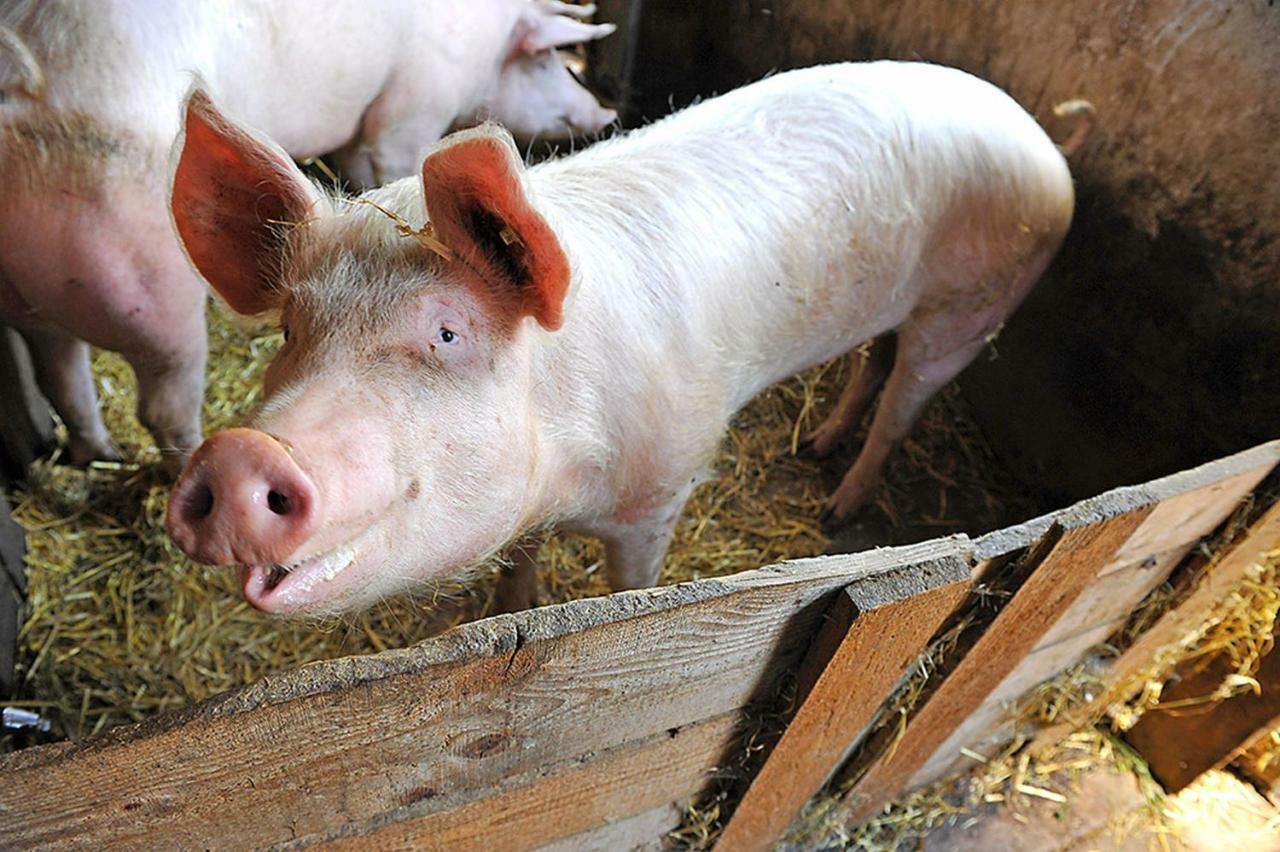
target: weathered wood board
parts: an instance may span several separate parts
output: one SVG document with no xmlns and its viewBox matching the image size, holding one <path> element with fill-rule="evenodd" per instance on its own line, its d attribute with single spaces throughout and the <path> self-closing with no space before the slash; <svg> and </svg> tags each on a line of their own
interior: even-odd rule
<svg viewBox="0 0 1280 852">
<path fill-rule="evenodd" d="M 774 675 L 796 663 L 835 592 L 850 584 L 968 570 L 970 544 L 962 537 L 860 554 L 804 560 L 724 578 L 582 601 L 471 623 L 413 648 L 305 666 L 190 710 L 73 745 L 33 749 L 0 759 L 0 835 L 20 845 L 75 842 L 92 845 L 215 846 L 250 837 L 260 846 L 288 842 L 304 833 L 318 838 L 410 808 L 414 819 L 455 810 L 492 795 L 511 779 L 732 713 L 771 690 Z M 655 807 L 637 796 L 635 814 Z"/>
<path fill-rule="evenodd" d="M 713 768 L 724 763 L 745 706 L 771 696 L 779 673 L 798 665 L 841 589 L 863 611 L 828 655 L 801 706 L 810 708 L 787 749 L 806 787 L 821 779 L 858 738 L 862 726 L 955 600 L 928 600 L 966 585 L 974 570 L 1025 550 L 1034 569 L 984 633 L 926 700 L 889 756 L 872 765 L 855 792 L 855 812 L 865 815 L 925 773 L 950 766 L 957 748 L 1005 718 L 1009 701 L 1071 662 L 1120 615 L 1121 602 L 1145 588 L 1198 537 L 1209 530 L 1276 461 L 1280 444 L 1274 443 L 1146 486 L 1120 490 L 973 543 L 963 536 L 851 555 L 800 560 L 728 577 L 569 603 L 468 624 L 412 648 L 303 666 L 190 709 L 73 744 L 40 747 L 0 758 L 0 836 L 11 845 L 77 845 L 148 848 L 337 844 L 453 848 L 477 842 L 520 845 L 633 844 L 672 825 L 681 803 L 698 794 Z M 894 606 L 922 608 L 898 642 L 887 634 Z M 849 682 L 875 684 L 864 700 L 832 701 Z M 897 600 L 904 588 L 923 595 Z"/>
<path fill-rule="evenodd" d="M 1107 668 L 1108 687 L 1101 691 L 1093 701 L 1071 713 L 1062 722 L 1037 733 L 1034 748 L 1043 749 L 1055 744 L 1089 720 L 1100 718 L 1110 705 L 1127 700 L 1142 687 L 1141 678 L 1164 673 L 1172 664 L 1164 659 L 1177 653 L 1180 643 L 1202 625 L 1206 616 L 1246 575 L 1268 551 L 1280 548 L 1280 504 L 1275 504 L 1255 521 L 1247 532 L 1199 580 L 1195 588 L 1178 604 L 1166 612 Z"/>
<path fill-rule="evenodd" d="M 1108 633 L 1175 564 L 1185 550 L 1221 523 L 1238 503 L 1276 464 L 1280 443 L 1273 443 L 1141 486 L 1118 489 L 1054 515 L 1047 529 L 1042 519 L 1027 524 L 1026 538 L 1045 530 L 1035 549 L 1042 551 L 1033 572 L 970 651 L 917 711 L 891 755 L 872 765 L 845 798 L 850 822 L 862 821 L 904 790 L 920 786 L 966 765 L 962 749 L 990 751 L 1007 740 L 1018 700 L 1036 685 L 1072 665 Z M 1014 531 L 1001 531 L 989 542 L 977 541 L 975 555 L 980 561 L 992 558 L 1019 539 Z"/>
<path fill-rule="evenodd" d="M 752 784 L 718 842 L 716 850 L 764 850 L 770 848 L 809 799 L 820 790 L 856 746 L 879 709 L 970 589 L 969 567 L 958 565 L 953 575 L 938 574 L 932 586 L 914 582 L 904 586 L 874 590 L 861 583 L 847 589 L 838 597 L 829 625 L 843 626 L 844 636 L 784 733 Z"/>
<path fill-rule="evenodd" d="M 867 773 L 849 792 L 846 799 L 852 823 L 864 820 L 905 789 L 931 779 L 916 781 L 951 741 L 968 742 L 971 737 L 969 720 L 981 711 L 989 696 L 1022 664 L 1053 622 L 1053 614 L 1071 605 L 1087 589 L 1091 578 L 1087 571 L 1073 570 L 1078 566 L 1090 567 L 1106 561 L 1151 512 L 1149 508 L 1136 508 L 1099 522 L 1062 529 L 1056 524 L 1042 543 L 1034 572 L 1001 611 L 984 634 L 918 710 L 890 755 L 869 767 Z"/>
<path fill-rule="evenodd" d="M 733 743 L 738 714 L 731 713 L 683 728 L 657 734 L 647 740 L 593 754 L 590 760 L 571 759 L 564 767 L 541 767 L 503 781 L 491 795 L 445 811 L 430 806 L 427 792 L 422 804 L 360 823 L 346 824 L 338 833 L 305 836 L 289 846 L 298 848 L 322 843 L 334 849 L 375 847 L 381 850 L 450 850 L 483 848 L 492 852 L 516 852 L 557 842 L 585 832 L 592 843 L 608 842 L 612 848 L 628 848 L 652 839 L 653 809 L 684 801 L 701 791 Z M 638 815 L 644 818 L 633 824 L 629 818 Z"/>
<path fill-rule="evenodd" d="M 1280 445 L 1273 443 L 1141 486 L 1118 490 L 1082 503 L 1059 516 L 1066 530 L 1081 522 L 1096 524 L 1091 518 L 1109 509 L 1138 504 L 1129 513 L 1144 516 L 1111 556 L 1094 564 L 1071 555 L 1066 583 L 1074 577 L 1083 584 L 1075 596 L 1042 613 L 1048 627 L 1031 650 L 911 779 L 914 787 L 973 764 L 960 748 L 989 756 L 1013 735 L 1012 724 L 1018 702 L 1031 688 L 1080 661 L 1089 650 L 1107 640 L 1148 593 L 1164 580 L 1194 543 L 1213 532 L 1276 464 Z M 1115 524 L 1114 518 L 1101 523 Z"/>
<path fill-rule="evenodd" d="M 1174 708 L 1178 702 L 1193 702 L 1212 695 L 1234 669 L 1229 660 L 1221 659 L 1189 661 L 1178 667 L 1161 694 L 1161 705 L 1148 710 L 1124 737 L 1146 760 L 1152 774 L 1169 793 L 1176 793 L 1189 785 L 1203 772 L 1224 767 L 1245 752 L 1254 742 L 1280 726 L 1280 648 L 1274 647 L 1264 656 L 1254 677 L 1258 684 L 1258 692 L 1245 692 L 1220 701 Z"/>
</svg>

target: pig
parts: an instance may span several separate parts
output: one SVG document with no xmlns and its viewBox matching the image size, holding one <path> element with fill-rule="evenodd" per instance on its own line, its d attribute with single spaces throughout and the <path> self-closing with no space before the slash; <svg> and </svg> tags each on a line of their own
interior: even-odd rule
<svg viewBox="0 0 1280 852">
<path fill-rule="evenodd" d="M 192 94 L 173 183 L 172 213 L 191 259 L 210 284 L 241 312 L 276 314 L 288 339 L 265 375 L 263 405 L 246 426 L 214 434 L 196 451 L 171 493 L 166 526 L 176 544 L 199 562 L 240 566 L 244 596 L 257 609 L 282 614 L 346 611 L 437 578 L 461 574 L 529 529 L 555 527 L 597 536 L 605 545 L 607 578 L 614 590 L 653 586 L 684 503 L 705 473 L 732 414 L 769 385 L 869 342 L 869 355 L 811 441 L 824 454 L 852 428 L 883 383 L 867 441 L 827 506 L 842 519 L 868 501 L 891 448 L 907 434 L 925 402 L 981 352 L 1056 254 L 1073 214 L 1073 186 L 1065 159 L 1031 116 L 994 86 L 955 69 L 920 63 L 876 62 L 829 65 L 781 73 L 567 157 L 525 168 L 508 134 L 491 125 L 449 136 L 427 152 L 420 173 L 348 201 L 307 182 L 278 146 L 220 114 L 206 94 Z M 529 561 L 518 554 L 501 603 L 527 603 L 533 586 Z"/>
<path fill-rule="evenodd" d="M 195 73 L 230 112 L 272 134 L 292 156 L 305 158 L 331 151 L 352 181 L 366 185 L 416 172 L 420 150 L 457 123 L 504 120 L 521 136 L 557 137 L 598 131 L 616 119 L 569 72 L 555 47 L 607 36 L 613 25 L 585 23 L 593 8 L 538 0 L 382 0 L 375 4 L 345 0 L 329 3 L 173 0 L 57 0 L 7 3 L 0 12 L 0 272 L 0 321 L 19 329 L 32 351 L 40 385 L 69 430 L 68 460 L 76 464 L 119 455 L 99 413 L 89 362 L 89 344 L 122 354 L 138 378 L 138 415 L 174 468 L 201 440 L 200 413 L 207 345 L 204 324 L 205 284 L 191 269 L 172 230 L 167 203 L 168 156 L 180 126 L 182 100 Z"/>
</svg>

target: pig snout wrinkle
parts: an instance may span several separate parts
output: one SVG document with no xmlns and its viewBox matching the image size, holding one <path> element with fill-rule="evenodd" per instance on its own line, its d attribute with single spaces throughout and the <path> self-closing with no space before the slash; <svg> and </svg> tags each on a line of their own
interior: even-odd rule
<svg viewBox="0 0 1280 852">
<path fill-rule="evenodd" d="M 282 562 L 313 534 L 318 524 L 318 493 L 313 483 L 277 439 L 255 430 L 241 428 L 224 431 L 211 436 L 197 451 L 173 490 L 166 522 L 172 539 L 191 557 L 204 563 L 260 565 Z"/>
</svg>

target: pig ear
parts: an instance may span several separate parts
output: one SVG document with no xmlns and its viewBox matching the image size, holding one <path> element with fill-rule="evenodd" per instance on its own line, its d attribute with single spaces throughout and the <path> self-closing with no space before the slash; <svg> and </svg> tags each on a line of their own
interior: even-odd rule
<svg viewBox="0 0 1280 852">
<path fill-rule="evenodd" d="M 486 126 L 451 136 L 423 161 L 424 197 L 430 220 L 439 238 L 467 264 L 480 271 L 495 286 L 495 294 L 503 304 L 513 306 L 517 316 L 532 316 L 547 330 L 557 330 L 562 322 L 562 308 L 570 277 L 569 263 L 554 232 L 530 203 L 524 192 L 521 162 L 509 135 Z"/>
<path fill-rule="evenodd" d="M 192 90 L 186 102 L 183 134 L 176 143 L 180 151 L 172 185 L 171 207 L 176 228 L 191 262 L 232 309 L 242 314 L 255 314 L 279 305 L 279 284 L 285 228 L 305 220 L 319 200 L 317 192 L 283 150 L 223 116 L 200 88 Z"/>
<path fill-rule="evenodd" d="M 533 6 L 522 16 L 517 44 L 520 51 L 529 54 L 538 53 L 546 49 L 582 43 L 603 38 L 613 33 L 617 29 L 615 24 L 589 24 L 557 12 L 554 8 L 546 8 L 545 4 Z"/>
</svg>

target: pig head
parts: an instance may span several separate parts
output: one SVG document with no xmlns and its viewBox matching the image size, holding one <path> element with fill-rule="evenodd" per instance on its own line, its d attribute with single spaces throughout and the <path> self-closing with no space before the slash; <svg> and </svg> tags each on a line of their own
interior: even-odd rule
<svg viewBox="0 0 1280 852">
<path fill-rule="evenodd" d="M 595 7 L 536 0 L 522 11 L 513 31 L 509 50 L 497 79 L 484 104 L 466 123 L 476 124 L 493 118 L 519 138 L 563 139 L 575 134 L 592 134 L 604 129 L 618 117 L 615 111 L 601 106 L 570 66 L 575 60 L 560 55 L 558 48 L 599 39 L 615 32 L 614 24 L 589 24 L 581 20 L 593 14 Z"/>
<path fill-rule="evenodd" d="M 520 162 L 509 138 L 485 129 L 456 135 L 425 160 L 421 185 L 409 178 L 381 191 L 423 197 L 437 238 L 448 249 L 429 250 L 437 242 L 404 238 L 374 208 L 320 195 L 280 149 L 221 116 L 202 92 L 190 96 L 172 192 L 173 220 L 194 265 L 235 311 L 278 314 L 287 341 L 265 375 L 265 403 L 248 427 L 216 433 L 196 451 L 172 492 L 167 525 L 173 540 L 196 560 L 241 567 L 244 595 L 256 608 L 275 613 L 329 611 L 357 607 L 475 563 L 529 524 L 538 511 L 542 440 L 532 398 L 531 339 L 557 329 L 569 277 L 569 264 L 552 231 L 523 194 Z"/>
</svg>

